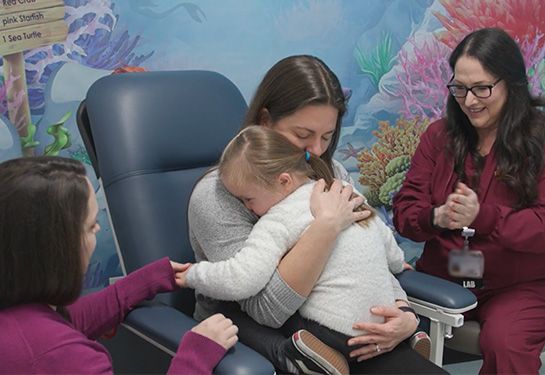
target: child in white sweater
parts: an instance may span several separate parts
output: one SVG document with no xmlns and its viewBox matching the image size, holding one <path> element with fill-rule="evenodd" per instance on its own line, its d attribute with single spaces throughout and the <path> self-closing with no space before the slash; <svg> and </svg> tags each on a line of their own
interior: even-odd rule
<svg viewBox="0 0 545 375">
<path fill-rule="evenodd" d="M 214 263 L 203 261 L 192 266 L 186 273 L 186 284 L 200 293 L 221 300 L 240 300 L 256 294 L 264 287 L 273 274 L 280 260 L 296 243 L 314 219 L 310 209 L 310 198 L 315 181 L 323 177 L 328 184 L 333 181 L 332 174 L 322 160 L 295 146 L 282 135 L 263 126 L 251 126 L 240 132 L 225 149 L 219 164 L 219 173 L 227 190 L 242 201 L 246 207 L 260 216 L 243 248 L 234 258 Z M 351 329 L 354 323 L 359 321 L 380 323 L 383 318 L 370 313 L 370 308 L 377 305 L 394 306 L 394 274 L 404 270 L 404 254 L 397 244 L 391 231 L 375 213 L 360 223 L 350 226 L 342 232 L 320 277 L 309 296 L 299 311 L 303 319 L 313 323 L 311 332 L 320 339 L 322 330 L 331 330 L 339 337 L 336 349 L 345 354 L 354 349 L 346 346 L 347 339 L 362 332 Z M 361 209 L 373 210 L 365 204 Z"/>
</svg>

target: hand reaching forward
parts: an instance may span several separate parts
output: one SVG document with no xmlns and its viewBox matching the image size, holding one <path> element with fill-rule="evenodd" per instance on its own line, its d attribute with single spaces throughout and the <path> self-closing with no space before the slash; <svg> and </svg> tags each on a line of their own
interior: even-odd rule
<svg viewBox="0 0 545 375">
<path fill-rule="evenodd" d="M 171 264 L 174 272 L 175 280 L 176 284 L 181 288 L 187 288 L 187 280 L 186 282 L 187 273 L 189 269 L 193 264 L 191 263 L 179 263 L 171 261 Z"/>
<path fill-rule="evenodd" d="M 413 266 L 404 261 L 403 264 L 403 270 L 414 270 Z"/>
<path fill-rule="evenodd" d="M 229 319 L 222 314 L 215 314 L 204 320 L 190 330 L 204 336 L 214 341 L 228 350 L 230 348 L 238 341 L 238 327 Z"/>
</svg>

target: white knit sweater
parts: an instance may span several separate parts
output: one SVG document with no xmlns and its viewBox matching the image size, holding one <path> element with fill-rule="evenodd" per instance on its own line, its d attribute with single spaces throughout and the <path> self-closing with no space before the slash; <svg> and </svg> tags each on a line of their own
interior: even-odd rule
<svg viewBox="0 0 545 375">
<path fill-rule="evenodd" d="M 382 322 L 383 318 L 370 315 L 369 309 L 376 305 L 395 306 L 393 283 L 391 273 L 401 273 L 404 257 L 402 250 L 398 247 L 391 231 L 380 218 L 376 217 L 365 228 L 357 224 L 353 224 L 342 232 L 320 277 L 308 298 L 299 310 L 302 316 L 346 335 L 361 335 L 361 331 L 352 330 L 352 325 L 356 322 Z M 199 293 L 221 300 L 240 300 L 254 295 L 263 289 L 274 273 L 280 260 L 297 242 L 314 219 L 310 210 L 310 197 L 314 182 L 302 186 L 282 201 L 270 209 L 255 225 L 242 250 L 230 259 L 214 263 L 203 261 L 192 266 L 187 276 L 188 285 Z"/>
</svg>

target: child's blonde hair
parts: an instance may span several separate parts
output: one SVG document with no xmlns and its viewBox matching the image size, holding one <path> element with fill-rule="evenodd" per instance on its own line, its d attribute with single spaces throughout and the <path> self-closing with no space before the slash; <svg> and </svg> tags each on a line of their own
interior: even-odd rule
<svg viewBox="0 0 545 375">
<path fill-rule="evenodd" d="M 260 188 L 271 191 L 275 180 L 281 173 L 289 173 L 300 178 L 305 177 L 315 180 L 323 178 L 329 188 L 333 182 L 334 177 L 323 160 L 297 147 L 281 134 L 264 126 L 252 125 L 242 130 L 226 147 L 221 157 L 218 167 L 218 173 L 222 178 L 226 178 L 237 187 L 242 187 L 248 184 L 254 184 Z M 375 210 L 366 204 L 362 204 L 355 211 L 370 210 L 371 214 L 368 218 L 359 222 L 363 225 L 376 214 Z M 353 192 L 353 197 L 357 196 Z"/>
</svg>

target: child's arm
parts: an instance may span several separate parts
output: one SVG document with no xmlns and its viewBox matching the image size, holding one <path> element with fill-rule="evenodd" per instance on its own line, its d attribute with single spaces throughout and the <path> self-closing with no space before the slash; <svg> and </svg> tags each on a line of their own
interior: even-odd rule
<svg viewBox="0 0 545 375">
<path fill-rule="evenodd" d="M 376 221 L 379 227 L 380 233 L 383 238 L 388 263 L 390 271 L 394 274 L 397 274 L 401 272 L 406 268 L 404 260 L 404 254 L 403 250 L 399 247 L 391 230 L 381 219 L 377 218 Z"/>
<path fill-rule="evenodd" d="M 240 300 L 253 296 L 263 289 L 274 273 L 280 260 L 295 243 L 295 234 L 290 231 L 284 221 L 278 220 L 268 214 L 261 218 L 254 227 L 243 248 L 232 258 L 214 263 L 206 261 L 199 262 L 191 267 L 185 276 L 185 281 L 188 287 L 195 289 L 200 293 L 213 298 L 223 300 Z"/>
</svg>

